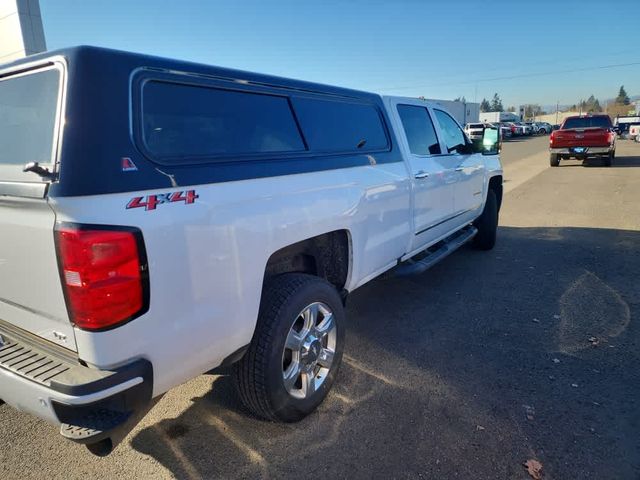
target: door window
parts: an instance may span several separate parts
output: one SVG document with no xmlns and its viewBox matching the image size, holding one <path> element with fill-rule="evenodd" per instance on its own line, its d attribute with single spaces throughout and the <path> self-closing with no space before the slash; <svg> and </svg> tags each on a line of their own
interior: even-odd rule
<svg viewBox="0 0 640 480">
<path fill-rule="evenodd" d="M 398 105 L 397 109 L 407 138 L 411 154 L 418 155 L 432 155 L 441 153 L 440 147 L 433 123 L 426 108 L 417 106 L 405 105 Z"/>
<path fill-rule="evenodd" d="M 440 125 L 447 148 L 449 153 L 467 153 L 468 148 L 464 133 L 455 120 L 450 115 L 443 111 L 435 109 L 434 111 Z"/>
</svg>

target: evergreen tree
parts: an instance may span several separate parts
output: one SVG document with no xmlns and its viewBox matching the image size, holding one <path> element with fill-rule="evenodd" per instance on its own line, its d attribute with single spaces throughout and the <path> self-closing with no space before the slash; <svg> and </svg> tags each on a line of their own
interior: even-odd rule
<svg viewBox="0 0 640 480">
<path fill-rule="evenodd" d="M 480 111 L 483 112 L 487 112 L 491 111 L 491 106 L 489 102 L 484 98 L 483 98 L 480 104 Z"/>
<path fill-rule="evenodd" d="M 503 107 L 502 102 L 500 98 L 497 93 L 495 93 L 491 102 L 491 111 L 498 112 L 503 111 Z"/>
<path fill-rule="evenodd" d="M 616 104 L 625 105 L 629 105 L 630 103 L 630 99 L 626 92 L 626 91 L 623 86 L 621 86 L 619 90 L 618 96 L 616 97 L 615 102 Z"/>
<path fill-rule="evenodd" d="M 592 94 L 587 100 L 587 101 L 583 103 L 583 110 L 585 110 L 588 112 L 601 112 L 602 110 L 598 100 Z"/>
</svg>

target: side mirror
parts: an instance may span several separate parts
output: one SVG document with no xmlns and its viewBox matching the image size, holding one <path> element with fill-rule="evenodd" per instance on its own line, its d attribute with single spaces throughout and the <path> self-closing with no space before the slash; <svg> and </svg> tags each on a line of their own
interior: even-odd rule
<svg viewBox="0 0 640 480">
<path fill-rule="evenodd" d="M 500 152 L 501 146 L 500 137 L 500 133 L 498 129 L 490 128 L 485 128 L 483 133 L 482 144 L 482 153 L 485 155 L 496 155 Z"/>
</svg>

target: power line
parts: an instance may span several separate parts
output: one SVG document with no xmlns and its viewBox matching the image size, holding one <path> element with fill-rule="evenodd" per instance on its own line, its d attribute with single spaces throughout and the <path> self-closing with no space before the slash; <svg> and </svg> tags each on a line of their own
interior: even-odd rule
<svg viewBox="0 0 640 480">
<path fill-rule="evenodd" d="M 514 66 L 513 62 L 506 66 L 500 66 L 492 67 L 492 72 L 508 71 L 519 70 L 523 67 L 532 68 L 530 67 L 545 66 L 559 64 L 565 64 L 573 62 L 579 62 L 586 59 L 592 59 L 594 55 L 579 56 L 573 56 L 569 59 L 558 59 L 530 62 L 525 65 L 520 64 Z M 459 77 L 467 77 L 478 73 L 477 68 L 476 70 L 458 71 L 454 73 L 441 75 L 435 72 L 434 78 L 446 85 L 450 84 L 450 80 Z M 637 49 L 633 49 L 629 50 L 620 50 L 611 56 L 627 55 L 633 53 L 637 53 Z M 379 90 L 375 87 L 372 87 L 373 90 Z M 406 87 L 397 87 L 401 89 Z"/>
<path fill-rule="evenodd" d="M 419 88 L 439 86 L 458 85 L 482 83 L 501 80 L 505 80 L 553 75 L 561 73 L 572 73 L 577 72 L 599 70 L 632 66 L 640 65 L 640 61 L 634 62 L 617 64 L 613 64 L 582 68 L 550 71 L 546 72 L 531 73 L 503 76 L 458 82 L 449 82 L 425 84 L 411 86 L 378 88 L 377 90 L 405 90 Z"/>
</svg>

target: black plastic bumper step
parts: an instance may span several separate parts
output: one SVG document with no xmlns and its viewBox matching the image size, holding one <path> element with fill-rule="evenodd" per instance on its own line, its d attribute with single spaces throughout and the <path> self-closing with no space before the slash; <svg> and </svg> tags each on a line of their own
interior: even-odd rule
<svg viewBox="0 0 640 480">
<path fill-rule="evenodd" d="M 104 436 L 117 427 L 125 423 L 130 416 L 130 412 L 120 412 L 106 409 L 102 409 L 90 413 L 78 420 L 79 425 L 62 424 L 60 430 L 60 434 L 66 438 L 81 443 L 88 443 L 101 440 Z"/>
</svg>

